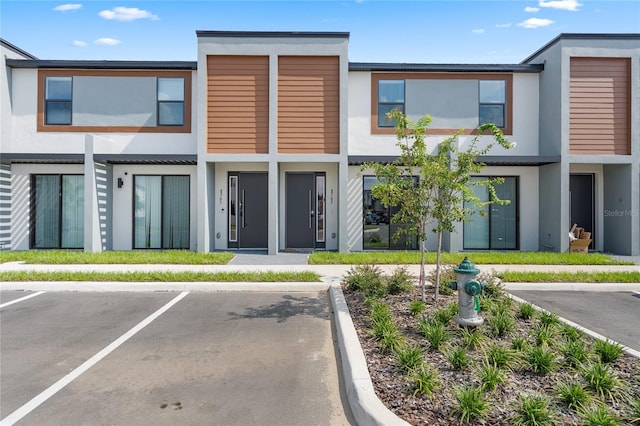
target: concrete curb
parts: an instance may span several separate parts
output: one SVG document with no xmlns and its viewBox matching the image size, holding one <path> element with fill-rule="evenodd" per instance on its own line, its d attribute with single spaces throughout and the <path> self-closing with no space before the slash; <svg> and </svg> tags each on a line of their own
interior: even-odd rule
<svg viewBox="0 0 640 426">
<path fill-rule="evenodd" d="M 386 407 L 375 394 L 373 384 L 367 366 L 366 361 L 341 288 L 339 284 L 334 284 L 329 288 L 330 299 L 333 306 L 338 342 L 347 397 L 349 404 L 357 424 L 362 425 L 405 425 L 409 424 L 397 416 Z"/>
<path fill-rule="evenodd" d="M 603 341 L 608 341 L 620 345 L 626 353 L 640 360 L 640 351 L 630 348 L 604 336 L 584 327 L 565 318 L 558 316 L 559 320 L 566 324 L 575 328 L 595 339 Z M 528 303 L 534 307 L 538 311 L 548 313 L 552 313 L 545 309 L 531 303 L 517 296 L 509 294 L 510 298 L 515 301 L 522 304 Z"/>
</svg>

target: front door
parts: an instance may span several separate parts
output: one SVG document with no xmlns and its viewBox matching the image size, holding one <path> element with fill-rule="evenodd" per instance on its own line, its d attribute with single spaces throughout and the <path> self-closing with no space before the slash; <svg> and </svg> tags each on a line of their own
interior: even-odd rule
<svg viewBox="0 0 640 426">
<path fill-rule="evenodd" d="M 591 232 L 591 237 L 592 241 L 589 247 L 593 249 L 595 240 L 594 217 L 594 174 L 570 174 L 570 226 L 576 224 L 580 227 L 584 228 L 586 232 Z"/>
<path fill-rule="evenodd" d="M 286 173 L 286 249 L 312 249 L 325 247 L 325 173 Z"/>
<path fill-rule="evenodd" d="M 228 247 L 233 248 L 241 248 L 264 249 L 268 246 L 268 174 L 261 172 L 245 172 L 243 173 L 230 173 L 228 179 L 229 196 L 228 211 Z"/>
</svg>

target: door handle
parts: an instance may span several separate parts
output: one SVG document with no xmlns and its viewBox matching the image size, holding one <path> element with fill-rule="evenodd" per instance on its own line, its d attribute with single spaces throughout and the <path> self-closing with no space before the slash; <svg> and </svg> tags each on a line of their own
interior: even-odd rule
<svg viewBox="0 0 640 426">
<path fill-rule="evenodd" d="M 310 189 L 308 192 L 308 206 L 310 214 L 309 215 L 309 229 L 312 229 L 312 223 L 314 214 L 312 206 L 312 192 Z"/>
<path fill-rule="evenodd" d="M 242 193 L 241 210 L 241 214 L 240 214 L 242 222 L 242 228 L 245 228 L 247 225 L 245 221 L 245 197 L 245 191 L 243 188 Z"/>
</svg>

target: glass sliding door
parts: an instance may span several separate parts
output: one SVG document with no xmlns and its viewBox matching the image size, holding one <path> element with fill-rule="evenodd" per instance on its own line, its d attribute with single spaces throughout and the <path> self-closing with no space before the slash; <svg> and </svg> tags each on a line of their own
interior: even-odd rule
<svg viewBox="0 0 640 426">
<path fill-rule="evenodd" d="M 504 181 L 501 185 L 495 185 L 496 195 L 500 200 L 510 200 L 509 204 L 502 205 L 495 203 L 487 206 L 472 215 L 463 226 L 463 249 L 511 250 L 518 249 L 518 208 L 517 177 L 503 177 Z M 490 199 L 488 188 L 484 186 L 473 186 L 472 190 L 482 203 Z M 486 180 L 486 177 L 473 177 L 473 181 Z"/>
<path fill-rule="evenodd" d="M 134 198 L 134 249 L 188 249 L 190 237 L 189 226 L 189 176 L 155 176 L 135 175 L 134 180 L 135 191 Z"/>
<path fill-rule="evenodd" d="M 71 176 L 62 176 L 62 215 L 61 220 L 62 224 L 61 243 L 61 248 L 82 248 L 84 241 L 84 176 L 75 175 Z"/>
<path fill-rule="evenodd" d="M 80 175 L 32 175 L 32 228 L 31 247 L 37 249 L 60 248 L 77 249 L 83 247 L 84 241 L 84 177 Z"/>
</svg>

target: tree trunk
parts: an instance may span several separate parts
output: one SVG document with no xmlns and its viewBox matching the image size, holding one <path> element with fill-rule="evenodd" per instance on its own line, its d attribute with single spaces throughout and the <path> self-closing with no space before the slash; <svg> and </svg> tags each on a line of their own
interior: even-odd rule
<svg viewBox="0 0 640 426">
<path fill-rule="evenodd" d="M 422 301 L 426 303 L 425 278 L 425 247 L 426 241 L 422 241 L 420 242 L 421 248 L 421 258 L 420 273 L 420 277 L 421 293 Z"/>
<path fill-rule="evenodd" d="M 443 232 L 439 230 L 438 235 L 437 251 L 436 258 L 436 272 L 435 295 L 435 299 L 437 300 L 439 296 L 440 280 L 440 270 L 441 262 L 440 260 L 441 256 L 442 242 L 442 238 Z"/>
</svg>

